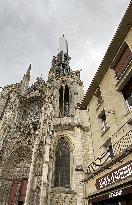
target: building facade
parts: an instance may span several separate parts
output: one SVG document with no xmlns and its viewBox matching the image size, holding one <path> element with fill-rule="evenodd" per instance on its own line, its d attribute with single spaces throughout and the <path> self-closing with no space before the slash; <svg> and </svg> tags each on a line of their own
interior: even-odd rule
<svg viewBox="0 0 132 205">
<path fill-rule="evenodd" d="M 132 26 L 132 4 L 131 2 L 121 22 L 115 35 L 93 80 L 85 96 L 81 105 L 81 109 L 84 109 L 88 111 L 88 115 L 91 137 L 94 153 L 94 161 L 88 165 L 85 171 L 85 176 L 83 180 L 86 192 L 85 197 L 87 204 L 94 205 L 132 205 Z"/>
</svg>

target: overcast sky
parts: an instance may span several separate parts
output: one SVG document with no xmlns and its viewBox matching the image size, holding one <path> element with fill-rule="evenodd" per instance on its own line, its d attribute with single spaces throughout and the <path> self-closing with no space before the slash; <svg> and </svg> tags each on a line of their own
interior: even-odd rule
<svg viewBox="0 0 132 205">
<path fill-rule="evenodd" d="M 81 74 L 81 78 L 84 82 L 85 90 L 87 89 L 97 69 L 120 22 L 130 1 L 131 0 L 0 0 L 0 86 L 2 86 L 13 83 L 19 82 L 31 62 L 32 66 L 31 77 L 31 83 L 41 74 L 46 81 L 48 72 L 51 66 L 52 57 L 58 53 L 58 40 L 64 33 L 69 45 L 69 53 L 71 57 L 71 61 L 70 65 L 73 70 L 82 69 Z"/>
</svg>

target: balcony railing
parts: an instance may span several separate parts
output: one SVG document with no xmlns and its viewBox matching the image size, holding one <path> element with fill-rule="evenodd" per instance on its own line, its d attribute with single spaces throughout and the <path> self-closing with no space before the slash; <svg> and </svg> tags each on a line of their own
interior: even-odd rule
<svg viewBox="0 0 132 205">
<path fill-rule="evenodd" d="M 111 153 L 109 149 L 105 152 L 99 157 L 95 159 L 92 163 L 88 165 L 86 175 L 87 173 L 87 176 L 92 173 L 93 173 L 100 168 L 107 162 L 113 158 L 117 155 L 121 153 L 126 149 L 132 145 L 132 130 L 131 130 L 126 134 L 118 141 L 112 146 L 113 150 L 113 154 L 111 156 Z"/>
<path fill-rule="evenodd" d="M 94 172 L 98 169 L 102 167 L 101 166 L 105 164 L 107 161 L 111 159 L 110 153 L 111 152 L 107 151 L 105 152 L 99 157 L 95 159 L 92 163 L 88 165 L 87 170 L 87 175 Z"/>
<path fill-rule="evenodd" d="M 117 142 L 113 145 L 113 149 L 114 155 L 116 155 L 120 153 L 131 145 L 132 145 L 132 130 L 131 130 Z"/>
</svg>

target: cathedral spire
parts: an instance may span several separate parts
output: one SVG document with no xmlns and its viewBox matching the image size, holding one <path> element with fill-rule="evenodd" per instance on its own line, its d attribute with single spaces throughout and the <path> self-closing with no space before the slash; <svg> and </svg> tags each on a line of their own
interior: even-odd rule
<svg viewBox="0 0 132 205">
<path fill-rule="evenodd" d="M 61 76 L 68 75 L 71 71 L 69 64 L 70 63 L 70 59 L 71 59 L 68 54 L 68 43 L 64 36 L 64 33 L 63 35 L 60 39 L 59 37 L 59 52 L 57 56 L 53 56 L 52 65 L 51 71 L 52 70 L 54 72 L 55 76 Z"/>
<path fill-rule="evenodd" d="M 30 64 L 27 70 L 26 74 L 24 74 L 21 84 L 21 93 L 22 95 L 26 94 L 29 84 L 30 78 L 31 64 Z"/>
</svg>

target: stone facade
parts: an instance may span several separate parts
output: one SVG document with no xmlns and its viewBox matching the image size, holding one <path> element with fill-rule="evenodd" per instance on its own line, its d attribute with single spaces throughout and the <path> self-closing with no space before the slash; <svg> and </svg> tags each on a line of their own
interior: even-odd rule
<svg viewBox="0 0 132 205">
<path fill-rule="evenodd" d="M 83 172 L 77 172 L 75 167 L 83 167 L 93 159 L 92 143 L 89 134 L 89 124 L 86 113 L 88 111 L 81 111 L 79 108 L 83 95 L 83 84 L 80 78 L 80 70 L 72 71 L 69 65 L 70 58 L 66 46 L 65 46 L 67 42 L 63 36 L 61 41 L 64 46 L 60 47 L 60 51 L 56 57 L 54 55 L 52 62 L 52 66 L 49 72 L 47 83 L 40 76 L 30 88 L 29 85 L 31 65 L 29 67 L 21 82 L 16 84 L 11 85 L 4 87 L 0 94 L 0 113 L 1 117 L 0 128 L 0 205 L 15 205 L 19 204 L 32 205 L 39 205 L 49 204 L 53 205 L 58 204 L 75 205 L 84 204 L 83 196 L 84 194 L 83 184 L 79 184 L 83 177 Z M 70 151 L 70 162 L 69 167 L 70 179 L 70 184 L 62 186 L 55 186 L 55 177 L 56 151 L 58 143 L 60 139 L 65 140 Z"/>
</svg>

